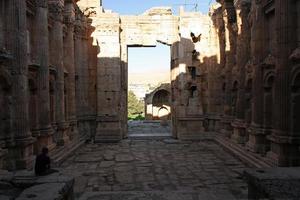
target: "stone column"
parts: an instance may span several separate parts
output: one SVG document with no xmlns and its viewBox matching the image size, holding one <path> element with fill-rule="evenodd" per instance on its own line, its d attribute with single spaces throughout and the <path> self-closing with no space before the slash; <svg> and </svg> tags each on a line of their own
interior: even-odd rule
<svg viewBox="0 0 300 200">
<path fill-rule="evenodd" d="M 12 134 L 11 142 L 8 142 L 9 157 L 8 162 L 9 160 L 8 169 L 21 169 L 31 167 L 32 165 L 33 144 L 34 140 L 31 135 L 30 130 L 29 123 L 28 102 L 29 104 L 28 83 L 27 46 L 27 40 L 26 33 L 27 29 L 26 24 L 26 1 L 9 0 L 6 9 L 8 10 L 7 21 L 7 33 L 6 37 L 7 45 L 7 49 L 13 56 L 15 58 L 10 60 L 12 80 L 12 105 L 11 109 L 12 117 L 12 124 L 11 128 Z"/>
<path fill-rule="evenodd" d="M 234 29 L 234 25 L 236 22 L 236 15 L 234 6 L 232 1 L 230 2 L 225 2 L 227 1 L 223 2 L 223 15 L 225 26 L 225 48 L 226 56 L 225 75 L 226 85 L 225 90 L 224 115 L 222 121 L 223 127 L 222 131 L 225 135 L 230 137 L 232 133 L 232 129 L 231 122 L 233 121 L 232 110 L 232 84 L 233 86 L 232 79 L 232 69 L 234 65 L 235 67 L 236 41 L 236 33 Z"/>
<path fill-rule="evenodd" d="M 252 24 L 251 35 L 252 35 L 251 40 L 251 44 L 252 66 L 254 70 L 253 77 L 252 89 L 253 93 L 252 110 L 252 120 L 249 135 L 249 140 L 247 144 L 250 151 L 263 153 L 265 148 L 265 138 L 263 126 L 263 93 L 264 95 L 263 86 L 263 70 L 262 66 L 264 57 L 264 53 L 265 47 L 264 42 L 265 19 L 263 7 L 261 1 L 256 1 L 252 3 L 251 20 Z"/>
<path fill-rule="evenodd" d="M 289 58 L 293 50 L 297 48 L 296 43 L 297 40 L 295 32 L 295 17 L 293 11 L 293 1 L 279 0 L 275 1 L 277 40 L 277 53 L 276 72 L 274 102 L 274 122 L 272 135 L 268 138 L 271 140 L 271 151 L 267 154 L 275 166 L 296 166 L 300 164 L 299 137 L 291 135 L 290 127 L 291 123 L 290 106 L 290 82 L 291 62 Z"/>
<path fill-rule="evenodd" d="M 49 0 L 49 9 L 50 13 L 54 20 L 53 22 L 52 31 L 51 41 L 52 45 L 52 49 L 50 50 L 52 59 L 52 63 L 55 67 L 57 71 L 56 90 L 56 110 L 55 115 L 58 131 L 57 144 L 62 145 L 69 141 L 67 133 L 67 129 L 68 127 L 65 121 L 65 110 L 64 87 L 64 60 L 63 37 L 63 18 L 64 0 Z"/>
<path fill-rule="evenodd" d="M 76 91 L 75 90 L 76 98 L 76 111 L 78 123 L 79 134 L 82 139 L 85 135 L 86 129 L 84 123 L 86 110 L 85 109 L 85 99 L 84 76 L 83 71 L 84 73 L 85 64 L 84 58 L 85 56 L 84 52 L 83 37 L 83 32 L 84 28 L 82 22 L 82 17 L 83 17 L 80 13 L 76 13 L 75 30 L 74 28 L 75 34 L 74 46 L 75 66 L 75 71 L 76 77 L 75 81 L 76 87 L 75 85 Z"/>
<path fill-rule="evenodd" d="M 246 78 L 246 65 L 249 60 L 250 48 L 250 28 L 248 20 L 248 17 L 250 10 L 251 3 L 249 1 L 241 0 L 236 2 L 237 18 L 238 33 L 237 40 L 237 66 L 239 73 L 238 72 L 239 78 L 239 85 L 237 98 L 236 113 L 236 118 L 232 124 L 234 128 L 233 134 L 233 138 L 235 142 L 243 144 L 248 140 L 245 121 L 246 109 L 246 94 L 245 90 Z"/>
<path fill-rule="evenodd" d="M 64 40 L 64 66 L 68 72 L 68 76 L 67 80 L 68 82 L 68 86 L 67 90 L 68 96 L 67 103 L 68 101 L 68 120 L 70 128 L 70 139 L 74 138 L 72 137 L 77 137 L 78 133 L 77 127 L 76 106 L 75 84 L 75 64 L 74 51 L 75 53 L 74 46 L 74 32 L 75 14 L 75 10 L 73 1 L 69 1 L 65 3 L 64 12 L 65 15 L 66 33 Z"/>
<path fill-rule="evenodd" d="M 38 100 L 39 122 L 39 132 L 33 135 L 38 138 L 37 146 L 39 151 L 44 145 L 50 149 L 54 149 L 53 136 L 53 130 L 51 125 L 50 114 L 50 106 L 49 83 L 49 49 L 48 16 L 48 0 L 36 0 L 36 11 L 34 29 L 34 51 L 34 60 L 39 66 L 37 81 L 38 89 Z"/>
</svg>

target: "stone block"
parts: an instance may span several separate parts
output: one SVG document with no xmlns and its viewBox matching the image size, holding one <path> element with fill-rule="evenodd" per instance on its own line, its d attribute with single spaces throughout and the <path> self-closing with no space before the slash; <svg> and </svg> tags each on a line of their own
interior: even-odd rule
<svg viewBox="0 0 300 200">
<path fill-rule="evenodd" d="M 248 183 L 248 199 L 260 199 L 264 198 L 271 199 L 286 199 L 284 200 L 293 199 L 300 199 L 300 170 L 299 166 L 294 168 L 280 168 L 258 169 L 251 169 L 244 172 L 245 177 Z"/>
</svg>

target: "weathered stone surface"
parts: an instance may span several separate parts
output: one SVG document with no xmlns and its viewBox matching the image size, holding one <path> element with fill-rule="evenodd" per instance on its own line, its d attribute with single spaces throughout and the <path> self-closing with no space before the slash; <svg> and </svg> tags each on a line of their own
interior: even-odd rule
<svg viewBox="0 0 300 200">
<path fill-rule="evenodd" d="M 245 177 L 248 183 L 248 198 L 251 199 L 269 198 L 274 199 L 298 199 L 300 196 L 300 168 L 294 167 L 296 168 L 282 168 L 260 169 L 245 170 Z"/>
<path fill-rule="evenodd" d="M 117 193 L 121 191 L 133 191 L 127 198 L 134 198 L 136 193 L 144 193 L 140 191 L 163 191 L 157 198 L 162 195 L 166 200 L 171 193 L 165 192 L 179 190 L 198 192 L 205 188 L 211 190 L 216 190 L 221 189 L 231 197 L 238 198 L 246 198 L 247 194 L 246 184 L 241 178 L 243 170 L 247 168 L 241 162 L 225 152 L 218 145 L 211 141 L 166 143 L 159 140 L 126 140 L 121 143 L 115 144 L 99 144 L 87 145 L 78 151 L 87 153 L 84 155 L 88 158 L 94 154 L 104 155 L 107 150 L 112 148 L 116 149 L 114 161 L 108 161 L 109 167 L 104 167 L 100 164 L 94 169 L 90 170 L 90 162 L 82 163 L 78 163 L 71 159 L 67 160 L 63 165 L 65 173 L 70 175 L 76 173 L 74 191 L 76 197 L 80 197 L 84 193 L 82 197 L 92 194 L 98 194 L 97 198 L 119 198 Z M 105 192 L 115 191 L 106 197 Z M 145 199 L 150 198 L 151 195 L 146 194 Z M 187 198 L 192 194 L 187 193 Z"/>
<path fill-rule="evenodd" d="M 45 184 L 39 184 L 37 185 L 24 190 L 21 195 L 16 199 L 19 200 L 24 200 L 28 199 L 39 200 L 45 200 L 64 199 L 73 200 L 72 188 L 68 188 L 64 183 L 47 183 Z"/>
</svg>

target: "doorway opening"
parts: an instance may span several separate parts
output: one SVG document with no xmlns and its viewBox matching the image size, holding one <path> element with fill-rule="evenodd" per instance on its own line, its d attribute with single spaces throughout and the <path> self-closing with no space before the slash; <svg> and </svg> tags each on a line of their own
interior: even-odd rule
<svg viewBox="0 0 300 200">
<path fill-rule="evenodd" d="M 128 47 L 128 99 L 127 103 L 128 113 L 128 136 L 131 137 L 141 136 L 148 137 L 158 137 L 171 136 L 171 82 L 170 78 L 171 64 L 171 50 L 170 46 L 165 45 L 158 43 L 156 47 Z"/>
</svg>

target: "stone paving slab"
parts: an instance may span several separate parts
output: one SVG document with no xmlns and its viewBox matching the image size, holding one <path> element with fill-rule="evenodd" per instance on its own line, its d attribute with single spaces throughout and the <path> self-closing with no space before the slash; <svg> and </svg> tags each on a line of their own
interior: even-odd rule
<svg viewBox="0 0 300 200">
<path fill-rule="evenodd" d="M 75 177 L 75 181 L 74 190 L 76 198 L 92 193 L 96 193 L 102 197 L 103 192 L 146 192 L 141 194 L 146 196 L 140 199 L 151 199 L 147 192 L 160 191 L 164 192 L 181 191 L 188 191 L 197 193 L 201 191 L 223 191 L 237 199 L 242 199 L 247 197 L 247 185 L 244 181 L 242 176 L 244 171 L 247 167 L 212 141 L 179 141 L 167 139 L 169 140 L 124 140 L 118 143 L 94 144 L 87 144 L 74 153 L 72 157 L 65 161 L 61 166 L 64 174 L 69 174 Z M 107 197 L 103 196 L 103 199 L 119 199 L 112 194 Z M 127 199 L 138 199 L 131 193 Z M 187 194 L 187 197 L 181 199 L 188 199 L 191 194 Z M 164 196 L 160 198 L 168 200 L 168 197 Z M 95 157 L 103 157 L 103 159 L 95 159 Z M 78 156 L 82 157 L 78 163 Z M 172 195 L 169 199 L 173 199 Z"/>
<path fill-rule="evenodd" d="M 204 190 L 200 191 L 181 191 L 183 192 L 177 191 L 162 191 L 140 192 L 93 192 L 84 194 L 80 199 L 81 200 L 100 200 L 98 199 L 105 200 L 235 200 L 236 198 L 231 194 L 226 191 L 222 190 Z"/>
</svg>

